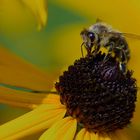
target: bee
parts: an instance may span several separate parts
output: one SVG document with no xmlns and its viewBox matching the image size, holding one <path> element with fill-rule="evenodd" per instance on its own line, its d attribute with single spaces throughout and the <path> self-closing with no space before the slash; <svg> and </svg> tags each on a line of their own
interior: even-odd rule
<svg viewBox="0 0 140 140">
<path fill-rule="evenodd" d="M 119 62 L 119 66 L 120 70 L 124 73 L 126 73 L 126 65 L 128 62 L 130 58 L 130 52 L 128 44 L 125 38 L 125 36 L 136 38 L 140 39 L 140 36 L 126 33 L 122 33 L 114 29 L 109 25 L 106 24 L 102 22 L 98 22 L 93 25 L 92 25 L 87 29 L 83 29 L 80 34 L 83 40 L 83 42 L 81 46 L 82 56 L 83 54 L 82 46 L 84 45 L 87 51 L 87 55 L 91 55 L 92 54 L 96 55 L 97 53 L 100 49 L 100 47 L 104 47 L 107 49 L 107 53 L 104 59 L 104 61 L 107 61 L 109 57 L 110 56 L 114 53 L 116 58 L 117 58 Z"/>
</svg>

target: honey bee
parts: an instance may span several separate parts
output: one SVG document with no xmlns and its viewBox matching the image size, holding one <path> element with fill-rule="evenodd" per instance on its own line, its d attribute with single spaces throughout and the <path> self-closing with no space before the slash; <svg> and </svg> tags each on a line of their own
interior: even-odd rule
<svg viewBox="0 0 140 140">
<path fill-rule="evenodd" d="M 106 24 L 102 22 L 98 22 L 93 25 L 92 25 L 87 29 L 82 30 L 80 34 L 83 40 L 83 42 L 81 46 L 81 51 L 82 49 L 83 44 L 84 45 L 87 51 L 87 55 L 96 54 L 100 49 L 100 47 L 104 47 L 107 49 L 107 53 L 104 59 L 105 62 L 109 57 L 110 56 L 114 53 L 116 58 L 117 58 L 119 62 L 119 66 L 120 70 L 124 73 L 126 73 L 126 65 L 130 58 L 130 52 L 128 44 L 125 38 L 125 36 L 130 37 L 136 38 L 140 39 L 140 36 L 126 33 L 122 33 L 114 29 L 109 25 Z M 83 55 L 83 51 L 82 50 L 82 55 Z"/>
</svg>

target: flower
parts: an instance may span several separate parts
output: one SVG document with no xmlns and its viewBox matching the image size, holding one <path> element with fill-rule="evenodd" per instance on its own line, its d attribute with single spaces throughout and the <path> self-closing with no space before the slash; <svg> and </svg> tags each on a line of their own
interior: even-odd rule
<svg viewBox="0 0 140 140">
<path fill-rule="evenodd" d="M 47 129 L 39 139 L 42 140 L 48 139 L 55 140 L 59 139 L 63 140 L 67 139 L 68 140 L 80 140 L 84 138 L 88 140 L 97 138 L 111 140 L 117 137 L 120 139 L 124 138 L 127 139 L 127 137 L 123 131 L 125 131 L 121 129 L 125 127 L 129 124 L 132 117 L 135 109 L 136 93 L 137 92 L 136 81 L 132 76 L 131 78 L 132 74 L 129 70 L 125 76 L 119 69 L 119 64 L 115 58 L 111 57 L 106 63 L 102 63 L 105 55 L 100 52 L 95 56 L 88 56 L 75 61 L 74 65 L 70 66 L 59 79 L 59 82 L 56 83 L 56 90 L 60 95 L 51 94 L 51 90 L 49 94 L 40 94 L 21 92 L 20 95 L 16 93 L 9 94 L 8 92 L 14 92 L 14 89 L 2 88 L 5 93 L 0 94 L 1 99 L 6 103 L 10 105 L 14 105 L 18 106 L 32 108 L 36 108 L 30 112 L 29 112 L 24 115 L 2 125 L 0 127 L 1 134 L 0 135 L 0 139 L 17 139 L 36 132 Z"/>
<path fill-rule="evenodd" d="M 46 25 L 47 17 L 47 13 L 46 0 L 13 0 L 9 2 L 8 0 L 1 0 L 0 3 L 0 13 L 1 25 L 2 31 L 8 30 L 13 31 L 25 30 L 29 29 L 29 26 L 33 26 L 35 19 L 37 22 L 37 29 L 40 30 Z M 12 29 L 11 27 L 12 25 Z"/>
<path fill-rule="evenodd" d="M 39 30 L 46 25 L 47 17 L 47 8 L 46 1 L 44 0 L 34 0 L 36 1 L 32 0 L 22 0 L 23 4 L 25 4 L 31 11 L 37 20 L 38 22 L 38 28 Z"/>
<path fill-rule="evenodd" d="M 59 6 L 64 7 L 68 9 L 77 14 L 81 15 L 87 19 L 84 20 L 86 20 L 81 27 L 81 22 L 80 24 L 70 25 L 64 28 L 62 28 L 59 36 L 56 41 L 55 45 L 60 44 L 61 42 L 61 46 L 59 46 L 61 49 L 67 51 L 65 46 L 66 42 L 69 42 L 69 39 L 73 37 L 75 40 L 72 42 L 76 42 L 75 44 L 80 43 L 80 39 L 78 37 L 74 36 L 79 33 L 83 27 L 88 27 L 92 24 L 94 24 L 96 19 L 98 18 L 102 20 L 104 22 L 110 25 L 114 28 L 124 33 L 129 33 L 133 34 L 140 35 L 140 27 L 139 29 L 140 21 L 140 17 L 138 13 L 140 13 L 140 6 L 139 1 L 129 1 L 125 0 L 122 2 L 121 0 L 115 1 L 116 2 L 110 0 L 106 1 L 102 1 L 92 0 L 82 1 L 78 0 L 74 2 L 70 0 L 65 1 L 63 0 L 56 0 L 52 2 L 56 4 Z M 127 37 L 127 42 L 128 42 L 131 53 L 131 58 L 128 64 L 128 67 L 133 70 L 134 70 L 134 76 L 135 78 L 136 76 L 138 88 L 139 86 L 139 80 L 140 82 L 139 74 L 140 76 L 139 70 L 140 66 L 139 59 L 140 46 L 139 48 L 140 43 L 140 39 L 138 37 L 138 39 L 131 37 Z M 139 121 L 140 107 L 139 101 L 140 99 L 139 93 L 138 96 L 137 100 L 138 100 L 135 114 L 136 114 L 133 120 L 133 123 L 138 130 L 140 125 Z M 73 54 L 77 53 L 78 56 L 82 55 L 80 53 L 79 55 L 76 47 L 74 50 L 71 50 L 71 44 L 69 43 L 67 45 Z M 70 52 L 66 55 L 64 52 L 63 57 L 63 58 L 67 57 L 68 54 L 69 58 L 67 61 L 68 64 L 72 63 L 69 59 L 75 56 L 69 56 Z M 65 33 L 68 36 L 60 36 Z M 64 61 L 58 57 L 59 61 Z M 60 53 L 59 49 L 56 54 Z M 59 34 L 59 32 L 56 33 Z"/>
<path fill-rule="evenodd" d="M 50 89 L 52 80 L 48 75 L 42 74 L 36 70 L 34 71 L 32 66 L 21 63 L 21 61 L 16 61 L 14 59 L 19 60 L 9 53 L 8 53 L 9 63 L 12 56 L 13 63 L 14 61 L 17 63 L 12 65 L 8 63 L 2 66 L 1 68 L 5 74 L 1 76 L 4 83 L 6 83 L 0 90 L 2 91 L 1 96 L 1 102 L 7 104 L 20 107 L 30 108 L 34 110 L 8 123 L 1 126 L 2 132 L 1 136 L 5 139 L 16 139 L 22 137 L 31 133 L 43 130 L 49 128 L 41 137 L 40 139 L 52 138 L 55 139 L 58 135 L 61 138 L 63 130 L 67 129 L 70 132 L 65 134 L 63 138 L 68 139 L 68 138 L 72 139 L 73 135 L 74 135 L 76 130 L 75 125 L 78 122 L 72 117 L 63 116 L 66 114 L 66 110 L 65 105 L 62 105 L 62 102 L 60 102 L 59 96 L 52 94 L 34 94 L 31 92 L 38 92 L 38 90 L 46 90 Z M 109 139 L 113 137 L 113 139 L 129 139 L 125 135 L 125 129 L 116 131 L 109 137 L 102 137 L 97 134 L 91 132 L 84 128 L 77 134 L 76 139 L 95 139 L 99 137 L 101 139 Z M 137 53 L 139 52 L 132 48 L 132 61 L 130 61 L 130 68 L 135 69 L 134 76 L 139 80 L 138 76 L 139 74 L 138 69 L 139 65 L 134 64 L 134 60 L 138 60 L 134 57 L 134 53 L 136 56 L 140 56 L 135 53 Z M 92 5 L 90 0 L 87 6 L 87 10 L 83 10 L 83 6 L 85 6 L 86 6 L 87 2 L 82 6 L 79 6 L 87 15 L 90 20 L 92 16 L 91 11 L 92 8 L 95 1 L 94 0 Z M 109 23 L 112 21 L 104 17 L 104 10 L 98 17 Z M 26 91 L 14 90 L 13 87 L 9 89 L 8 86 L 10 85 L 21 88 L 26 89 Z M 59 36 L 54 43 L 61 42 L 60 38 L 65 42 L 66 40 L 64 36 Z M 121 21 L 117 18 L 115 18 L 117 20 L 111 25 L 121 25 L 125 23 L 123 19 L 121 24 L 117 23 Z M 136 114 L 134 118 L 138 118 L 138 109 L 136 109 Z M 4 54 L 3 52 L 2 55 L 6 60 L 5 54 L 7 51 L 4 50 Z M 14 72 L 17 72 L 20 77 L 16 76 Z M 59 93 L 61 88 L 59 84 L 58 89 Z M 57 134 L 52 137 L 49 136 L 52 134 Z M 79 5 L 83 3 L 77 1 Z M 115 10 L 113 8 L 112 16 Z M 136 45 L 130 45 L 133 46 L 137 46 L 138 44 L 137 42 Z M 4 133 L 8 131 L 12 133 Z M 104 74 L 107 74 L 104 69 Z M 104 9 L 108 10 L 110 7 Z M 126 32 L 128 28 L 126 25 Z M 91 14 L 90 18 L 89 17 L 89 13 Z M 117 17 L 118 17 L 116 13 L 115 17 Z M 74 29 L 77 29 L 76 25 Z M 72 31 L 72 37 L 74 34 Z M 71 47 L 74 51 L 76 50 Z M 77 12 L 79 9 L 77 7 Z M 98 10 L 96 14 L 98 15 Z M 69 32 L 71 28 L 67 31 Z M 16 67 L 18 63 L 18 68 Z M 58 116 L 55 114 L 57 112 Z M 53 116 L 48 116 L 51 114 Z M 8 70 L 11 68 L 11 71 Z M 133 28 L 129 28 L 130 30 Z M 63 43 L 61 44 L 63 47 Z M 49 118 L 53 118 L 52 120 Z M 11 56 L 10 59 L 9 55 Z M 65 37 L 68 38 L 68 36 Z M 64 46 L 65 47 L 66 42 Z M 110 2 L 112 1 L 107 1 Z M 117 14 L 120 15 L 122 14 Z M 77 27 L 80 28 L 82 27 Z M 122 28 L 117 28 L 120 29 Z M 134 30 L 137 31 L 139 30 Z M 108 69 L 111 70 L 113 69 Z"/>
</svg>

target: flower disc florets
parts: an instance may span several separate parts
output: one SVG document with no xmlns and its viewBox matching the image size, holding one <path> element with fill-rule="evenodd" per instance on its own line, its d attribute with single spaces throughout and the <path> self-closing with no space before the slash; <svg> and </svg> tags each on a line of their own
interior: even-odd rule
<svg viewBox="0 0 140 140">
<path fill-rule="evenodd" d="M 122 128 L 130 123 L 132 116 L 133 118 L 133 113 L 135 109 L 136 94 L 137 94 L 136 80 L 132 76 L 132 72 L 128 70 L 126 74 L 122 73 L 119 68 L 119 64 L 114 57 L 110 57 L 108 61 L 104 62 L 103 60 L 105 55 L 100 52 L 95 56 L 88 56 L 75 61 L 73 65 L 69 66 L 67 71 L 64 72 L 62 76 L 59 77 L 59 82 L 56 83 L 56 88 L 61 98 L 61 103 L 65 105 L 67 109 L 67 114 L 76 118 L 80 124 L 82 124 L 85 128 L 94 132 L 104 133 L 109 132 Z"/>
</svg>

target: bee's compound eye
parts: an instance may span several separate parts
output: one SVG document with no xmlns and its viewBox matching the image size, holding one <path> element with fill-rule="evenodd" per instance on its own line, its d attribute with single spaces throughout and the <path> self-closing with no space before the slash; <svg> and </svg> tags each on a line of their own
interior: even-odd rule
<svg viewBox="0 0 140 140">
<path fill-rule="evenodd" d="M 93 32 L 88 32 L 88 36 L 91 40 L 91 42 L 93 42 L 95 38 L 95 36 Z"/>
</svg>

